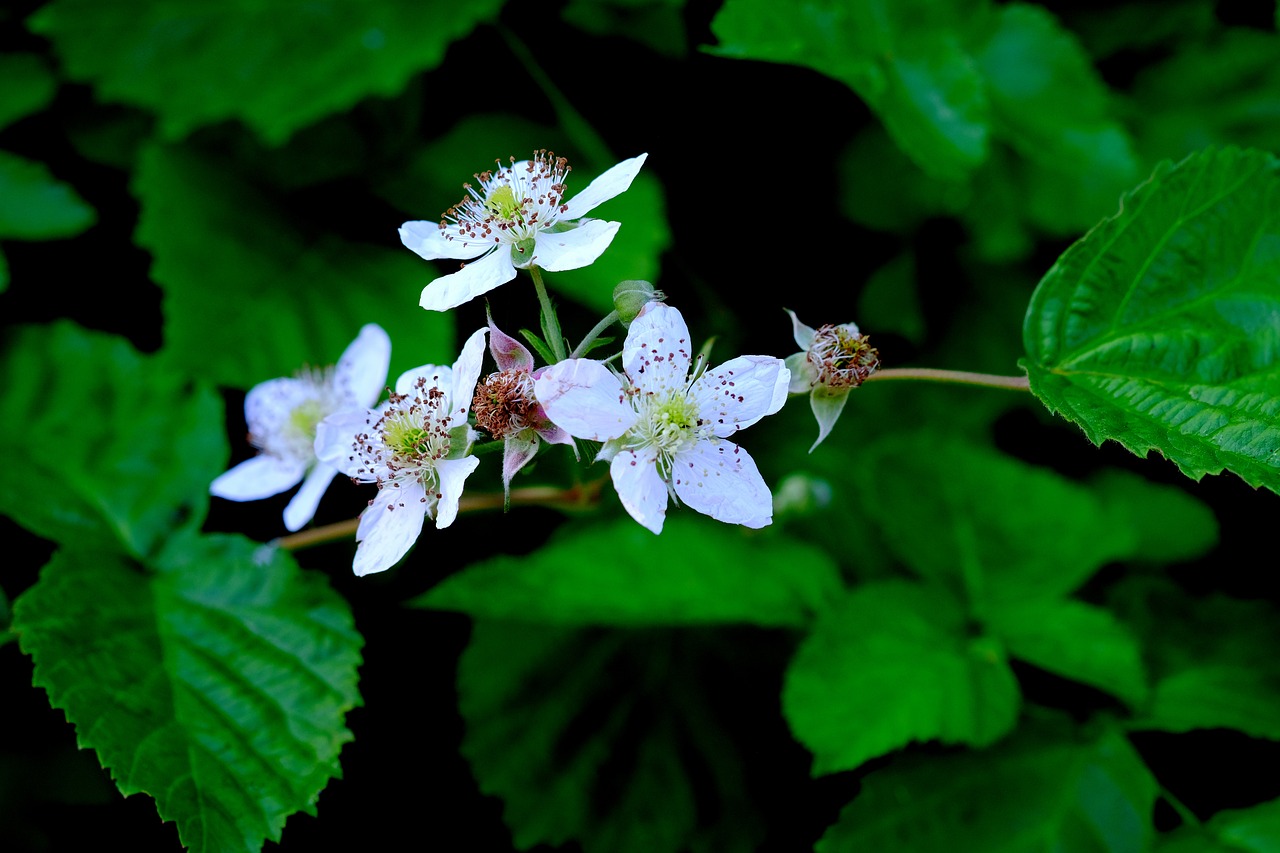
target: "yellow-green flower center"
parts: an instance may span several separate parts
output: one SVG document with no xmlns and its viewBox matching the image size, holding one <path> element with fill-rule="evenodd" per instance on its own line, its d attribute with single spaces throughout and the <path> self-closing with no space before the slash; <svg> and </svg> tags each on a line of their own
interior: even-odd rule
<svg viewBox="0 0 1280 853">
<path fill-rule="evenodd" d="M 511 186 L 504 184 L 496 188 L 490 193 L 485 201 L 485 206 L 492 215 L 498 218 L 509 221 L 517 221 L 522 217 L 523 207 L 519 199 L 517 199 Z"/>
<path fill-rule="evenodd" d="M 319 422 L 328 414 L 327 410 L 320 400 L 314 399 L 309 399 L 296 406 L 291 412 L 289 418 L 290 427 L 305 438 L 314 439 Z"/>
</svg>

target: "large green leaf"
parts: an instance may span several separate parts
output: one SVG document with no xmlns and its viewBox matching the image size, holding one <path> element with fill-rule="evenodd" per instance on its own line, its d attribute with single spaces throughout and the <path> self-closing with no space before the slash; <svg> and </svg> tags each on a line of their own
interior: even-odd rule
<svg viewBox="0 0 1280 853">
<path fill-rule="evenodd" d="M 1105 512 L 1116 526 L 1131 529 L 1137 538 L 1128 559 L 1135 562 L 1158 564 L 1189 560 L 1206 555 L 1219 541 L 1219 526 L 1217 518 L 1212 509 L 1181 488 L 1155 483 L 1129 471 L 1114 468 L 1103 470 L 1090 479 L 1089 484 L 1096 496 L 1102 500 Z"/>
<path fill-rule="evenodd" d="M 437 67 L 450 44 L 470 33 L 477 24 L 493 18 L 503 0 L 483 0 L 461 4 L 419 3 L 412 0 L 372 0 L 357 4 L 328 0 L 257 4 L 194 4 L 180 0 L 142 0 L 125 6 L 84 0 L 55 0 L 37 11 L 28 21 L 30 28 L 52 40 L 70 78 L 95 85 L 101 99 L 145 107 L 159 114 L 161 134 L 174 139 L 199 126 L 229 119 L 242 119 L 269 141 L 281 142 L 298 128 L 328 114 L 348 108 L 364 97 L 396 95 L 414 73 Z"/>
<path fill-rule="evenodd" d="M 818 775 L 856 768 L 870 759 L 921 740 L 981 746 L 994 742 L 1014 728 L 1021 702 L 1019 688 L 997 640 L 970 634 L 962 605 L 939 588 L 886 580 L 860 586 L 819 618 L 787 669 L 782 698 L 784 713 L 796 738 L 815 753 L 812 772 Z"/>
<path fill-rule="evenodd" d="M 70 186 L 56 179 L 43 164 L 0 151 L 0 239 L 43 240 L 75 236 L 96 222 L 96 212 L 79 197 Z"/>
<path fill-rule="evenodd" d="M 142 207 L 136 239 L 154 255 L 152 276 L 165 289 L 165 349 L 190 373 L 230 386 L 245 388 L 273 377 L 290 375 L 305 365 L 333 364 L 365 323 L 379 323 L 393 341 L 391 380 L 400 372 L 424 363 L 451 363 L 456 357 L 451 317 L 416 308 L 422 287 L 432 278 L 429 269 L 389 233 L 386 248 L 348 243 L 328 233 L 310 237 L 294 227 L 266 197 L 207 159 L 182 147 L 151 147 L 144 152 L 133 185 Z"/>
<path fill-rule="evenodd" d="M 975 0 L 889 2 L 885 0 L 822 0 L 797 6 L 761 0 L 727 0 L 712 21 L 712 30 L 720 44 L 703 49 L 720 56 L 802 65 L 851 86 L 879 116 L 897 143 L 920 167 L 937 176 L 956 178 L 966 175 L 987 157 L 989 129 L 988 104 L 982 75 L 964 46 L 968 30 L 986 14 L 986 4 Z"/>
<path fill-rule="evenodd" d="M 57 82 L 43 58 L 33 53 L 0 54 L 0 129 L 15 121 L 43 109 L 52 100 L 57 88 Z"/>
<path fill-rule="evenodd" d="M 351 736 L 344 724 L 345 714 L 360 701 L 356 688 L 361 642 L 346 604 L 319 575 L 302 573 L 290 557 L 238 537 L 179 538 L 151 569 L 105 552 L 77 549 L 57 552 L 34 585 L 16 601 L 14 624 L 23 650 L 35 660 L 35 682 L 76 727 L 79 745 L 95 750 L 125 796 L 142 791 L 154 797 L 162 819 L 176 821 L 183 845 L 191 851 L 259 851 L 265 839 L 278 840 L 287 816 L 302 809 L 313 814 L 317 795 L 340 772 L 338 753 Z"/>
<path fill-rule="evenodd" d="M 1148 849 L 1153 839 L 1152 815 L 1157 791 L 1156 782 L 1131 745 L 1115 731 L 1105 730 L 1091 737 L 1036 728 L 985 751 L 903 758 L 865 778 L 860 792 L 815 846 L 818 853 L 894 850 L 915 853 L 1131 853 Z"/>
<path fill-rule="evenodd" d="M 1207 822 L 1199 826 L 1185 826 L 1167 836 L 1161 837 L 1155 849 L 1159 853 L 1280 853 L 1280 800 L 1272 800 L 1250 808 L 1226 810 L 1216 814 Z"/>
<path fill-rule="evenodd" d="M 611 524 L 561 528 L 549 543 L 532 554 L 519 557 L 499 556 L 473 565 L 439 584 L 414 602 L 415 606 L 462 611 L 479 618 L 505 619 L 542 624 L 644 626 L 729 623 L 803 627 L 813 614 L 839 595 L 840 582 L 832 560 L 822 552 L 799 541 L 770 535 L 744 534 L 742 530 L 700 518 L 670 518 L 661 536 L 654 536 L 628 518 Z"/>
<path fill-rule="evenodd" d="M 198 529 L 208 508 L 208 483 L 224 468 L 228 456 L 222 402 L 209 388 L 192 385 L 154 356 L 141 356 L 124 340 L 60 321 L 48 327 L 25 326 L 12 335 L 0 364 L 0 457 L 11 462 L 0 467 L 0 511 L 39 535 L 61 542 L 146 555 L 175 528 Z"/>
<path fill-rule="evenodd" d="M 1149 180 L 1124 198 L 1122 209 L 1069 248 L 1040 282 L 1029 306 L 1024 327 L 1025 359 L 1033 393 L 1050 409 L 1077 423 L 1095 445 L 1112 438 L 1139 456 L 1156 449 L 1193 479 L 1230 469 L 1250 484 L 1280 491 L 1280 180 L 1276 158 L 1265 152 L 1227 148 L 1202 151 L 1174 166 L 1165 162 Z"/>
</svg>

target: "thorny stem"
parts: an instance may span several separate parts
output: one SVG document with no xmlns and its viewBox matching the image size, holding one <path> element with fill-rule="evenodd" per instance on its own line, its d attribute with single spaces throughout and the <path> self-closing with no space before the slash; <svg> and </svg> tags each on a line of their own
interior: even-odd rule
<svg viewBox="0 0 1280 853">
<path fill-rule="evenodd" d="M 610 326 L 619 320 L 620 316 L 618 310 L 613 310 L 606 316 L 586 335 L 569 356 L 571 358 L 578 358 L 585 354 L 590 345 Z"/>
<path fill-rule="evenodd" d="M 558 319 L 542 279 L 539 268 L 535 265 L 530 265 L 528 269 L 533 279 L 541 308 L 543 329 L 548 339 L 547 341 L 557 361 L 563 361 L 566 357 L 563 336 L 560 330 Z"/>
<path fill-rule="evenodd" d="M 510 505 L 527 505 L 557 508 L 566 511 L 576 511 L 589 509 L 597 503 L 605 478 L 564 488 L 534 487 L 510 490 Z M 298 532 L 278 538 L 269 544 L 286 551 L 294 551 L 317 545 L 348 538 L 354 535 L 358 527 L 359 517 Z M 475 495 L 464 495 L 459 502 L 459 513 L 498 509 L 502 509 L 504 505 L 504 496 L 501 492 Z"/>
<path fill-rule="evenodd" d="M 1029 379 L 1025 376 L 1002 376 L 973 372 L 947 370 L 928 368 L 891 368 L 875 371 L 863 383 L 878 380 L 919 380 L 974 385 L 1020 391 L 1029 391 Z"/>
</svg>

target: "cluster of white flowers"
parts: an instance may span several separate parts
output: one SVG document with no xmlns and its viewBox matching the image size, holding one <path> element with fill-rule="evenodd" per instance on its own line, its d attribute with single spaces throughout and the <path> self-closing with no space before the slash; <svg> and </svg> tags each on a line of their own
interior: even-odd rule
<svg viewBox="0 0 1280 853">
<path fill-rule="evenodd" d="M 402 374 L 379 405 L 390 359 L 390 340 L 378 325 L 366 325 L 333 368 L 268 381 L 251 389 L 244 405 L 251 441 L 260 453 L 219 476 L 209 487 L 214 495 L 236 501 L 266 498 L 303 483 L 284 511 L 287 530 L 297 531 L 312 519 L 328 484 L 338 472 L 379 489 L 358 520 L 354 569 L 357 576 L 382 571 L 398 563 L 416 542 L 428 517 L 441 529 L 455 521 L 465 482 L 480 464 L 472 449 L 479 438 L 503 442 L 502 483 L 509 501 L 511 479 L 547 445 L 568 445 L 577 456 L 576 438 L 603 443 L 595 460 L 608 462 L 612 482 L 624 509 L 645 528 L 660 534 L 671 500 L 721 521 L 758 529 L 773 521 L 773 497 L 749 452 L 730 440 L 737 432 L 780 410 L 790 394 L 809 394 L 823 441 L 842 409 L 848 392 L 878 367 L 877 357 L 853 324 L 810 329 L 792 315 L 794 338 L 803 351 L 784 359 L 762 355 L 739 356 L 710 369 L 694 351 L 685 318 L 645 282 L 623 282 L 614 318 L 628 327 L 619 362 L 572 357 L 536 368 L 533 352 L 489 322 L 468 338 L 453 366 L 426 364 Z M 479 259 L 433 281 L 422 291 L 422 308 L 447 311 L 512 279 L 520 267 L 564 271 L 589 265 L 609 246 L 621 223 L 585 218 L 585 214 L 628 188 L 648 155 L 623 160 L 566 202 L 567 161 L 540 150 L 530 159 L 475 176 L 479 183 L 437 223 L 405 222 L 399 233 L 404 244 L 425 259 Z M 481 380 L 486 338 L 496 370 Z"/>
</svg>

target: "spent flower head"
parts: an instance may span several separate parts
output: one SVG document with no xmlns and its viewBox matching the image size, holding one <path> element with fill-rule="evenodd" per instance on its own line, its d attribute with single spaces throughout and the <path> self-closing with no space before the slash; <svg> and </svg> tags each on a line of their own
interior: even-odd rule
<svg viewBox="0 0 1280 853">
<path fill-rule="evenodd" d="M 305 368 L 292 377 L 275 378 L 251 388 L 245 398 L 245 414 L 250 442 L 259 453 L 216 478 L 209 487 L 212 495 L 237 502 L 267 498 L 303 483 L 283 512 L 286 529 L 296 532 L 311 520 L 324 493 L 339 469 L 317 458 L 314 447 L 318 424 L 327 416 L 346 411 L 362 411 L 375 402 L 386 381 L 391 349 L 390 339 L 381 327 L 368 323 L 346 349 L 335 366 L 323 369 Z"/>
<path fill-rule="evenodd" d="M 419 305 L 429 310 L 447 311 L 516 277 L 516 269 L 534 265 L 553 272 L 589 266 L 610 244 L 621 223 L 584 218 L 593 208 L 627 190 L 648 155 L 643 154 L 617 164 L 592 181 L 583 191 L 566 200 L 566 183 L 570 170 L 567 159 L 541 149 L 530 160 L 514 161 L 474 176 L 479 185 L 463 184 L 468 195 L 444 213 L 439 222 L 406 221 L 398 231 L 404 245 L 425 259 L 473 260 L 456 272 L 435 279 L 423 290 Z"/>
<path fill-rule="evenodd" d="M 792 374 L 790 392 L 794 394 L 809 393 L 812 410 L 819 426 L 819 436 L 810 449 L 810 453 L 828 436 L 844 407 L 850 391 L 861 384 L 881 366 L 878 351 L 870 345 L 868 336 L 861 334 L 856 324 L 824 325 L 816 330 L 802 323 L 791 310 L 785 309 L 792 320 L 794 341 L 802 350 L 787 357 L 786 363 Z"/>
<path fill-rule="evenodd" d="M 611 476 L 624 508 L 649 531 L 662 532 L 669 497 L 717 520 L 758 528 L 772 521 L 772 496 L 749 453 L 726 438 L 780 409 L 786 400 L 790 373 L 781 359 L 769 356 L 740 356 L 708 371 L 693 355 L 687 325 L 677 308 L 653 301 L 632 322 L 623 348 L 623 375 L 617 375 L 601 361 L 574 358 L 552 365 L 535 380 L 535 393 L 553 422 L 579 438 L 605 442 L 597 458 L 610 463 Z"/>
</svg>

